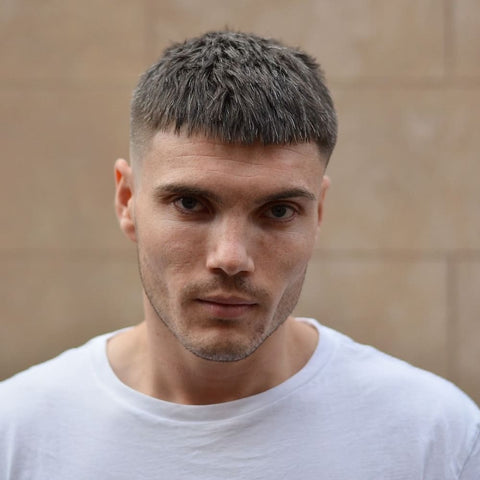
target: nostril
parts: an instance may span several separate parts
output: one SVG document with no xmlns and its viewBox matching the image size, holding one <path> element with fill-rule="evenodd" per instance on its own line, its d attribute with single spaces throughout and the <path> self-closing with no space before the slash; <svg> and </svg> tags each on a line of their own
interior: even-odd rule
<svg viewBox="0 0 480 480">
<path fill-rule="evenodd" d="M 221 270 L 229 276 L 235 275 L 241 272 L 252 272 L 254 267 L 253 261 L 246 248 L 242 243 L 222 242 L 216 244 L 216 247 L 208 254 L 207 263 L 207 268 L 214 270 Z"/>
</svg>

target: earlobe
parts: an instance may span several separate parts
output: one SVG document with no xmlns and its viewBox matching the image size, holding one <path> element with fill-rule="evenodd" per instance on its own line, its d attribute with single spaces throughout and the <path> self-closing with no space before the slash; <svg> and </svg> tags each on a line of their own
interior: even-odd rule
<svg viewBox="0 0 480 480">
<path fill-rule="evenodd" d="M 134 242 L 136 242 L 136 238 L 133 203 L 133 178 L 132 169 L 124 159 L 118 159 L 115 163 L 114 174 L 115 172 L 115 209 L 118 221 L 121 229 L 127 237 Z"/>
</svg>

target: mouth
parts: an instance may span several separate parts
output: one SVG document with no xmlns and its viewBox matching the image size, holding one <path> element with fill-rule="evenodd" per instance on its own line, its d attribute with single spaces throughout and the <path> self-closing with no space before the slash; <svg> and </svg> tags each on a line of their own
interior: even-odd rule
<svg viewBox="0 0 480 480">
<path fill-rule="evenodd" d="M 197 299 L 197 302 L 212 316 L 216 318 L 229 319 L 234 319 L 245 315 L 253 310 L 258 305 L 255 301 L 245 298 L 234 296 L 209 296 L 207 297 Z"/>
</svg>

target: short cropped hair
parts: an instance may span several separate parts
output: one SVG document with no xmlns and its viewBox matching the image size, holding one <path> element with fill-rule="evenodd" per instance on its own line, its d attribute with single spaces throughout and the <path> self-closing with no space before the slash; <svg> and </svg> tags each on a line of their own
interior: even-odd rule
<svg viewBox="0 0 480 480">
<path fill-rule="evenodd" d="M 336 142 L 337 132 L 337 119 L 332 99 L 324 81 L 323 73 L 314 58 L 300 50 L 286 46 L 277 41 L 239 32 L 219 31 L 206 34 L 171 46 L 164 51 L 163 56 L 142 75 L 134 92 L 131 107 L 131 149 L 139 155 L 157 131 L 184 132 L 188 135 L 199 134 L 226 143 L 251 144 L 257 142 L 265 144 L 292 144 L 308 142 L 315 142 L 328 161 Z"/>
</svg>

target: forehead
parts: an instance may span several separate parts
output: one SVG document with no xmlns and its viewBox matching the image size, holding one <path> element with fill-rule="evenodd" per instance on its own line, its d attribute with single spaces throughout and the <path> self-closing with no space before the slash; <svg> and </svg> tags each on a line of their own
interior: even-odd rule
<svg viewBox="0 0 480 480">
<path fill-rule="evenodd" d="M 326 163 L 315 143 L 306 143 L 290 145 L 265 145 L 258 143 L 250 145 L 229 144 L 207 138 L 199 135 L 191 136 L 169 132 L 158 132 L 153 136 L 149 149 L 144 156 L 139 173 L 142 186 L 151 185 L 169 181 L 202 182 L 210 183 L 220 189 L 228 182 L 237 182 L 255 188 L 277 183 L 287 184 L 291 187 L 313 187 L 320 183 Z"/>
</svg>

